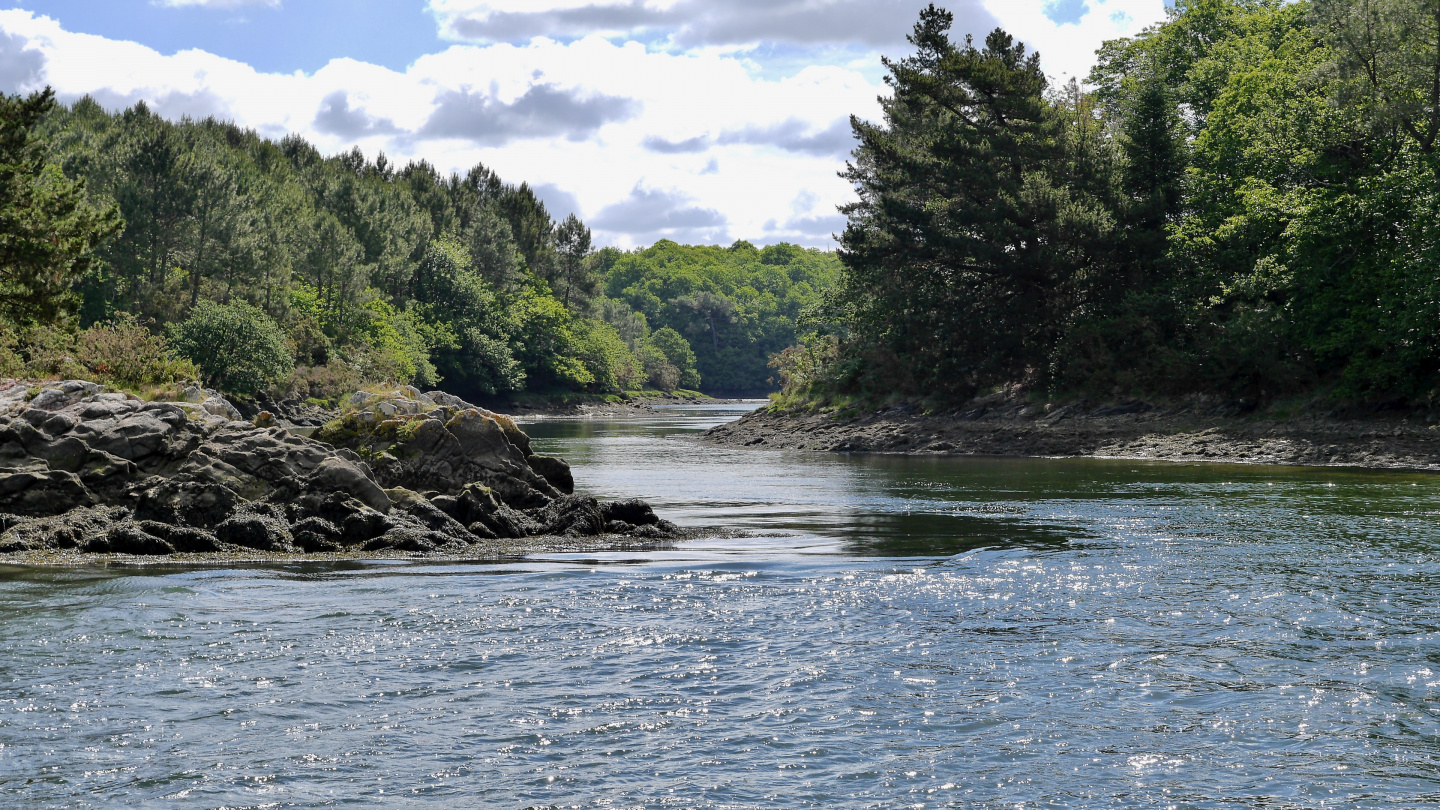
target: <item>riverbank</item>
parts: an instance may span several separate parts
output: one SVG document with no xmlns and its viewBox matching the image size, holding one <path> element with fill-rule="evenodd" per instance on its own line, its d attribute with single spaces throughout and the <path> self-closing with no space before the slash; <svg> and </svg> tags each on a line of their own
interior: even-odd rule
<svg viewBox="0 0 1440 810">
<path fill-rule="evenodd" d="M 1095 407 L 1083 403 L 1049 407 L 990 398 L 954 411 L 927 415 L 901 405 L 857 416 L 839 417 L 829 414 L 779 413 L 763 409 L 707 431 L 702 440 L 733 447 L 952 456 L 963 455 L 1112 458 L 1294 465 L 1320 465 L 1391 469 L 1440 470 L 1440 426 L 1413 414 L 1346 419 L 1324 414 L 1297 416 L 1264 415 L 1234 416 L 1196 408 L 1164 408 L 1137 402 Z"/>
<path fill-rule="evenodd" d="M 723 404 L 743 402 L 743 399 L 719 398 L 696 392 L 678 391 L 673 393 L 651 392 L 623 399 L 615 396 L 582 398 L 524 398 L 506 402 L 498 405 L 503 411 L 516 417 L 537 418 L 620 419 L 653 416 L 660 407 L 679 405 Z"/>
</svg>

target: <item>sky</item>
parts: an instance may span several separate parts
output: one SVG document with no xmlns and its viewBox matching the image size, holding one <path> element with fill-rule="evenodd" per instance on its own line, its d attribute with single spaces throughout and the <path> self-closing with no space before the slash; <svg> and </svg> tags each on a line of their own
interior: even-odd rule
<svg viewBox="0 0 1440 810">
<path fill-rule="evenodd" d="M 163 116 L 221 117 L 275 138 L 298 132 L 328 154 L 358 146 L 372 158 L 382 151 L 395 163 L 423 158 L 447 173 L 484 163 L 510 182 L 529 182 L 557 218 L 576 212 L 595 232 L 596 243 L 632 248 L 667 238 L 686 243 L 791 242 L 828 249 L 844 223 L 836 209 L 854 194 L 839 174 L 853 146 L 848 116 L 879 119 L 878 97 L 885 93 L 881 55 L 905 56 L 908 34 L 927 0 L 8 0 L 0 0 L 0 91 L 11 93 L 53 86 L 63 101 L 90 95 L 114 111 L 143 100 Z M 1106 39 L 1133 35 L 1164 18 L 1164 0 L 948 0 L 957 38 L 1002 27 L 1041 53 L 1043 69 L 1057 82 L 1088 74 L 1095 49 Z"/>
</svg>

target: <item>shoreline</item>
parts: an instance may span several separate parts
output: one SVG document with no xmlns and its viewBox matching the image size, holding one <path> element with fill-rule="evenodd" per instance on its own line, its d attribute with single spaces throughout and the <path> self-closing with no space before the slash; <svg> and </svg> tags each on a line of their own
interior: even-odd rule
<svg viewBox="0 0 1440 810">
<path fill-rule="evenodd" d="M 573 404 L 521 403 L 510 403 L 505 406 L 505 412 L 519 419 L 526 420 L 555 418 L 560 419 L 598 419 L 635 418 L 651 416 L 658 412 L 657 406 L 683 405 L 735 404 L 751 400 L 731 397 L 702 396 L 639 397 L 621 402 L 585 402 Z"/>
<path fill-rule="evenodd" d="M 276 565 L 396 562 L 446 563 L 487 565 L 528 560 L 538 555 L 665 551 L 691 540 L 737 535 L 734 529 L 680 527 L 675 536 L 657 540 L 613 535 L 586 541 L 578 538 L 556 535 L 527 537 L 507 543 L 477 544 L 459 553 L 388 550 L 367 551 L 359 550 L 313 553 L 268 552 L 248 548 L 229 552 L 178 553 L 161 556 L 117 553 L 100 554 L 74 549 L 53 549 L 0 553 L 0 569 L 98 569 L 220 568 Z"/>
<path fill-rule="evenodd" d="M 1333 467 L 1384 470 L 1440 471 L 1440 425 L 1431 424 L 1413 414 L 1344 419 L 1325 416 L 1226 416 L 1186 409 L 1164 409 L 1137 402 L 1093 408 L 1078 404 L 1050 408 L 1025 403 L 989 402 L 938 414 L 920 414 L 902 405 L 848 418 L 821 414 L 776 413 L 763 409 L 705 432 L 700 440 L 733 448 L 821 451 L 940 457 L 967 456 L 1106 459 Z"/>
</svg>

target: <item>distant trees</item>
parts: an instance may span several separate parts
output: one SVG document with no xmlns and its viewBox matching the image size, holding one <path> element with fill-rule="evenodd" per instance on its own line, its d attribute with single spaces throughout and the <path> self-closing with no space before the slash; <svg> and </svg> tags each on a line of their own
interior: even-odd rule
<svg viewBox="0 0 1440 810">
<path fill-rule="evenodd" d="M 597 272 L 603 273 L 603 296 L 595 300 L 596 311 L 637 351 L 666 329 L 685 341 L 693 355 L 694 368 L 706 392 L 756 392 L 770 389 L 769 357 L 797 341 L 802 314 L 819 306 L 824 292 L 835 285 L 841 268 L 834 254 L 783 243 L 758 249 L 744 240 L 729 246 L 683 246 L 664 239 L 648 248 L 627 253 L 602 251 L 596 256 Z M 678 369 L 676 385 L 691 387 L 684 363 L 673 359 L 690 357 L 677 349 L 658 352 Z M 650 367 L 663 370 L 660 357 L 651 356 Z"/>
<path fill-rule="evenodd" d="M 474 398 L 520 391 L 614 393 L 640 388 L 754 390 L 767 386 L 767 357 L 795 340 L 797 318 L 837 276 L 834 256 L 791 246 L 686 247 L 665 241 L 643 251 L 596 250 L 590 229 L 573 213 L 557 223 L 529 186 L 507 184 L 485 166 L 446 176 L 422 160 L 397 168 L 382 154 L 370 161 L 358 149 L 328 157 L 297 136 L 276 142 L 217 119 L 166 121 L 142 103 L 113 114 L 88 97 L 62 107 L 49 92 L 0 100 L 0 373 L 101 375 L 147 385 L 189 370 L 231 393 L 334 399 L 368 380 L 440 385 Z M 143 372 L 114 372 L 113 347 L 124 345 L 144 353 Z"/>
</svg>

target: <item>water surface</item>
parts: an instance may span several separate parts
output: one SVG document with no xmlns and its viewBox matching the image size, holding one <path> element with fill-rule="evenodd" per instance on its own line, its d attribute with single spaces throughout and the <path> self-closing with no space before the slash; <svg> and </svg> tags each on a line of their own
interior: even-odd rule
<svg viewBox="0 0 1440 810">
<path fill-rule="evenodd" d="M 1411 807 L 1440 803 L 1440 529 L 1440 477 L 1344 470 L 1077 460 L 939 459 L 729 450 L 696 443 L 694 433 L 737 415 L 737 405 L 669 409 L 652 418 L 611 423 L 548 420 L 528 425 L 539 450 L 572 459 L 579 488 L 603 498 L 645 496 L 674 521 L 748 529 L 745 539 L 712 539 L 653 553 L 551 555 L 497 565 L 390 563 L 214 569 L 0 569 L 0 807 L 1265 807 Z"/>
</svg>

